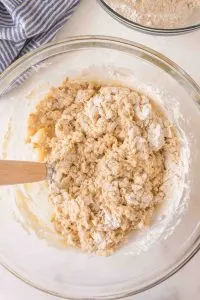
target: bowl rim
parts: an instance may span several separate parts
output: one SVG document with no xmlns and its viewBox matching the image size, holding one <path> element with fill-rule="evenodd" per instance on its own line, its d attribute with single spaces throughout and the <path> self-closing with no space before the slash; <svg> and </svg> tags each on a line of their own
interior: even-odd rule
<svg viewBox="0 0 200 300">
<path fill-rule="evenodd" d="M 145 26 L 138 23 L 132 21 L 123 16 L 110 7 L 105 1 L 106 0 L 97 0 L 97 1 L 104 10 L 111 16 L 116 20 L 128 27 L 136 30 L 145 33 L 153 35 L 166 35 L 164 36 L 170 35 L 168 36 L 173 35 L 184 34 L 200 29 L 200 23 L 198 24 L 193 25 L 184 27 L 173 28 L 169 29 L 158 28 Z"/>
<path fill-rule="evenodd" d="M 173 76 L 177 75 L 181 81 L 183 80 L 189 90 L 195 95 L 194 102 L 200 102 L 200 87 L 184 70 L 171 60 L 162 54 L 150 48 L 138 43 L 123 39 L 109 36 L 93 35 L 84 35 L 82 36 L 73 36 L 60 41 L 56 41 L 48 43 L 37 49 L 30 52 L 18 59 L 5 70 L 0 76 L 0 96 L 1 94 L 1 90 L 5 88 L 5 86 L 12 83 L 12 73 L 22 65 L 28 60 L 36 56 L 44 51 L 55 47 L 71 45 L 78 42 L 80 43 L 89 42 L 95 43 L 99 41 L 105 43 L 112 44 L 138 50 L 138 51 L 142 51 L 154 59 L 159 63 L 159 68 L 161 63 L 169 68 L 169 70 L 173 71 Z M 200 232 L 198 236 L 190 247 L 174 265 L 170 265 L 168 270 L 165 270 L 162 275 L 149 282 L 147 285 L 142 285 L 137 289 L 124 292 L 119 291 L 113 295 L 109 294 L 108 296 L 101 296 L 83 297 L 79 298 L 65 295 L 44 288 L 33 282 L 28 280 L 25 276 L 21 275 L 13 269 L 6 263 L 0 261 L 0 264 L 11 273 L 25 283 L 41 291 L 51 295 L 66 299 L 72 299 L 70 300 L 79 299 L 85 300 L 94 299 L 119 299 L 132 296 L 148 290 L 163 282 L 179 271 L 181 269 L 191 260 L 200 249 Z"/>
</svg>

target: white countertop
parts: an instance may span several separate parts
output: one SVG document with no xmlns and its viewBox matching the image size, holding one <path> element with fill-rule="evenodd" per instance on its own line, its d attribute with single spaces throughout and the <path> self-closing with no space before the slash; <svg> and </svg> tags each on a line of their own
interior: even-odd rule
<svg viewBox="0 0 200 300">
<path fill-rule="evenodd" d="M 200 30 L 186 35 L 170 37 L 160 37 L 152 36 L 140 33 L 127 28 L 111 18 L 96 2 L 96 0 L 81 0 L 81 3 L 72 17 L 57 35 L 56 39 L 62 39 L 69 36 L 76 35 L 85 35 L 89 34 L 102 35 L 107 35 L 119 37 L 127 39 L 144 44 L 164 54 L 181 66 L 184 70 L 188 72 L 199 85 L 200 83 Z M 160 285 L 146 292 L 128 299 L 141 300 L 196 300 L 200 299 L 200 282 L 199 278 L 200 266 L 200 253 L 198 253 L 186 266 L 175 275 Z M 59 300 L 57 298 L 47 295 L 28 286 L 0 267 L 0 300 Z"/>
</svg>

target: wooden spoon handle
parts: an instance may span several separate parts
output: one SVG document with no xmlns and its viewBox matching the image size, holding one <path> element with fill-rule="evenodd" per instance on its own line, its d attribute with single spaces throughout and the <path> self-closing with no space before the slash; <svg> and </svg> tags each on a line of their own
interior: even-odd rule
<svg viewBox="0 0 200 300">
<path fill-rule="evenodd" d="M 47 176 L 47 168 L 45 163 L 30 162 L 22 161 L 0 160 L 0 185 L 10 185 L 24 183 L 28 183 L 45 180 Z"/>
</svg>

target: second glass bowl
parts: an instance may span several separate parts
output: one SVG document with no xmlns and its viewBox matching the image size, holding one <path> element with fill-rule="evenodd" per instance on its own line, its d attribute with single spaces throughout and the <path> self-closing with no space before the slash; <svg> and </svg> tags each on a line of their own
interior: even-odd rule
<svg viewBox="0 0 200 300">
<path fill-rule="evenodd" d="M 166 29 L 160 28 L 156 28 L 140 25 L 142 24 L 136 23 L 126 18 L 114 10 L 103 0 L 97 0 L 104 10 L 115 19 L 124 25 L 135 30 L 136 30 L 153 35 L 176 35 L 188 33 L 195 30 L 200 29 L 200 8 L 196 9 L 196 10 L 190 17 L 186 25 L 178 28 Z"/>
</svg>

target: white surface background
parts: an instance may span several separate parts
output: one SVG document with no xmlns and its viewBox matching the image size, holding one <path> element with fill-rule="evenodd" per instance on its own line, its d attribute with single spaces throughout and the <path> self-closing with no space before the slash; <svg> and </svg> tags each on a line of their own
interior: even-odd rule
<svg viewBox="0 0 200 300">
<path fill-rule="evenodd" d="M 111 18 L 96 2 L 96 0 L 81 0 L 81 3 L 70 20 L 57 35 L 56 39 L 62 39 L 69 36 L 76 35 L 92 34 L 99 35 L 107 35 L 119 37 L 127 39 L 144 44 L 166 55 L 182 67 L 186 71 L 200 84 L 200 30 L 186 35 L 167 37 L 152 36 L 140 33 L 127 28 Z M 128 299 L 141 300 L 200 300 L 200 252 L 180 271 L 175 275 L 160 285 L 146 292 Z M 0 300 L 59 300 L 57 298 L 47 295 L 28 286 L 0 267 Z"/>
</svg>

